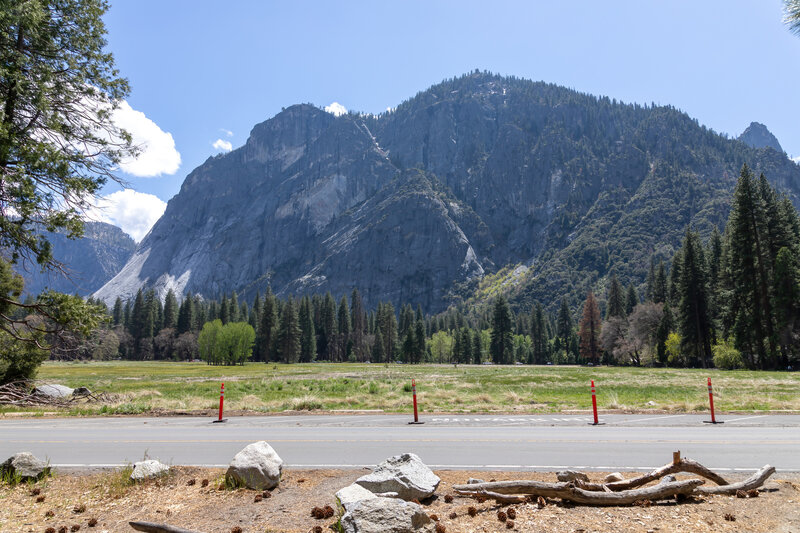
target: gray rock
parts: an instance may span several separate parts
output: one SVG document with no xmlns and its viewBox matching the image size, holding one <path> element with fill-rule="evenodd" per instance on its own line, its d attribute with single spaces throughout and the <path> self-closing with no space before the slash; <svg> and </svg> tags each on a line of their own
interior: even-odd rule
<svg viewBox="0 0 800 533">
<path fill-rule="evenodd" d="M 226 482 L 238 486 L 243 486 L 251 489 L 262 490 L 271 489 L 279 485 L 283 465 L 283 461 L 269 444 L 263 440 L 249 445 L 235 455 L 226 473 Z"/>
<path fill-rule="evenodd" d="M 148 479 L 152 479 L 168 473 L 170 468 L 156 460 L 146 460 L 144 461 L 134 463 L 133 470 L 130 476 L 130 481 L 142 481 Z"/>
<path fill-rule="evenodd" d="M 52 398 L 65 398 L 73 395 L 74 389 L 58 384 L 45 384 L 37 386 L 33 390 L 34 394 L 45 396 Z"/>
<path fill-rule="evenodd" d="M 473 484 L 484 483 L 485 481 L 481 479 L 475 478 L 469 478 L 467 482 L 467 484 Z"/>
<path fill-rule="evenodd" d="M 673 475 L 665 475 L 659 482 L 659 484 L 671 483 L 676 481 L 676 477 Z"/>
<path fill-rule="evenodd" d="M 432 533 L 435 529 L 435 524 L 428 516 L 419 505 L 401 500 L 388 498 L 372 498 L 358 502 L 342 516 L 341 523 L 344 533 Z"/>
<path fill-rule="evenodd" d="M 357 479 L 356 483 L 375 493 L 396 492 L 400 498 L 409 501 L 415 499 L 421 500 L 430 496 L 434 493 L 440 482 L 440 478 L 433 473 L 421 460 L 417 455 L 410 453 L 392 457 L 379 464 L 373 472 Z"/>
<path fill-rule="evenodd" d="M 571 482 L 578 481 L 588 482 L 589 480 L 588 476 L 584 473 L 578 471 L 570 470 L 566 470 L 557 472 L 557 477 L 558 481 L 565 482 Z"/>
<path fill-rule="evenodd" d="M 20 452 L 7 459 L 4 463 L 0 464 L 0 478 L 7 479 L 14 479 L 19 478 L 20 481 L 37 480 L 50 474 L 50 468 L 47 462 L 37 458 L 29 452 Z"/>
<path fill-rule="evenodd" d="M 335 495 L 339 514 L 342 515 L 360 501 L 377 497 L 374 493 L 355 483 L 354 483 L 338 491 Z"/>
<path fill-rule="evenodd" d="M 72 394 L 73 396 L 78 397 L 88 396 L 92 394 L 90 390 L 86 387 L 79 387 L 75 389 L 74 390 Z"/>
<path fill-rule="evenodd" d="M 620 472 L 615 472 L 608 475 L 604 477 L 604 482 L 609 483 L 621 481 L 625 481 L 623 480 L 625 479 Z"/>
</svg>

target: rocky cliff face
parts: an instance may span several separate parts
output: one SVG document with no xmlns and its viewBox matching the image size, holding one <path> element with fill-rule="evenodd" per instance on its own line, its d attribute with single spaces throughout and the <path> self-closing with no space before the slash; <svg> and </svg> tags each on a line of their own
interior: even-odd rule
<svg viewBox="0 0 800 533">
<path fill-rule="evenodd" d="M 170 289 L 213 296 L 235 290 L 247 299 L 270 284 L 279 295 L 330 291 L 337 296 L 358 287 L 368 307 L 381 300 L 422 305 L 426 311 L 440 311 L 453 300 L 469 295 L 481 278 L 509 264 L 524 264 L 509 293 L 520 307 L 536 299 L 551 303 L 565 294 L 577 295 L 614 272 L 637 283 L 643 280 L 651 253 L 669 260 L 688 222 L 708 231 L 726 218 L 730 193 L 743 162 L 764 173 L 796 202 L 800 188 L 800 169 L 780 153 L 754 149 L 719 136 L 673 108 L 628 105 L 541 83 L 476 73 L 438 84 L 381 116 L 349 114 L 337 117 L 309 105 L 294 106 L 254 128 L 244 147 L 209 160 L 190 173 L 162 217 L 121 272 L 95 294 L 107 301 L 132 297 L 140 286 L 155 287 L 162 296 Z"/>
<path fill-rule="evenodd" d="M 136 247 L 134 240 L 116 226 L 100 222 L 86 222 L 84 230 L 84 237 L 74 240 L 60 233 L 48 233 L 47 238 L 52 243 L 53 257 L 64 265 L 65 273 L 55 272 L 42 273 L 36 265 L 27 265 L 18 267 L 25 280 L 25 293 L 35 295 L 48 288 L 60 292 L 72 294 L 76 293 L 85 296 L 92 294 L 112 278 L 128 262 Z"/>
<path fill-rule="evenodd" d="M 779 153 L 783 153 L 783 150 L 777 138 L 769 131 L 765 125 L 753 121 L 737 139 L 754 148 L 772 148 Z"/>
</svg>

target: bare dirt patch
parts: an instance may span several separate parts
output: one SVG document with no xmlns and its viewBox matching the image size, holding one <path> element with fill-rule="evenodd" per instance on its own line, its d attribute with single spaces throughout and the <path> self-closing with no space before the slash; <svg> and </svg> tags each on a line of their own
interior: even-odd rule
<svg viewBox="0 0 800 533">
<path fill-rule="evenodd" d="M 132 532 L 127 521 L 134 520 L 164 523 L 205 532 L 229 532 L 238 527 L 244 532 L 287 532 L 306 533 L 318 525 L 326 532 L 337 518 L 316 519 L 311 516 L 314 507 L 335 506 L 334 493 L 363 474 L 365 470 L 286 470 L 279 487 L 267 494 L 248 490 L 229 490 L 219 487 L 225 470 L 174 466 L 170 475 L 160 479 L 136 485 L 127 484 L 125 472 L 61 473 L 36 485 L 0 486 L 0 529 L 4 532 L 44 532 L 49 528 L 80 526 L 80 531 Z M 489 480 L 531 479 L 543 481 L 555 481 L 554 473 L 437 471 L 442 481 L 435 497 L 422 503 L 428 515 L 435 515 L 448 533 L 519 531 L 550 531 L 583 533 L 612 531 L 646 533 L 681 531 L 704 532 L 746 531 L 751 532 L 800 532 L 800 475 L 779 473 L 762 488 L 757 498 L 738 498 L 730 496 L 709 496 L 678 504 L 672 500 L 643 507 L 587 507 L 549 501 L 541 508 L 536 502 L 502 507 L 491 501 L 480 502 L 456 495 L 450 488 L 473 477 Z M 499 522 L 498 513 L 501 509 L 507 518 L 506 522 Z M 605 473 L 591 473 L 593 479 L 601 480 Z M 33 488 L 40 488 L 40 494 L 32 496 Z M 44 502 L 36 503 L 38 496 L 45 496 Z M 513 513 L 513 528 L 507 525 Z"/>
</svg>

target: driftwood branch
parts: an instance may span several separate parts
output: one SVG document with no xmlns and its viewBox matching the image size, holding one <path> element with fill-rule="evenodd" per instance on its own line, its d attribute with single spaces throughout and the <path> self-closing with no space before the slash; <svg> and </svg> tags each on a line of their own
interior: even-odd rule
<svg viewBox="0 0 800 533">
<path fill-rule="evenodd" d="M 136 521 L 132 521 L 128 524 L 135 530 L 147 533 L 201 533 L 201 532 L 168 525 L 148 522 Z"/>
<path fill-rule="evenodd" d="M 466 495 L 476 498 L 481 498 L 492 499 L 499 503 L 504 505 L 515 504 L 519 504 L 527 502 L 528 498 L 524 496 L 505 495 L 494 492 L 482 490 L 479 490 L 472 493 L 464 492 L 459 492 L 459 494 Z"/>
<path fill-rule="evenodd" d="M 642 486 L 668 475 L 678 473 L 692 473 L 705 478 L 719 485 L 728 485 L 728 482 L 723 478 L 696 461 L 684 458 L 672 463 L 663 466 L 649 473 L 639 477 L 617 482 L 606 483 L 604 486 L 613 491 L 617 491 L 626 490 Z"/>
<path fill-rule="evenodd" d="M 700 494 L 724 494 L 728 495 L 733 494 L 740 490 L 746 491 L 755 489 L 763 485 L 766 480 L 775 473 L 775 467 L 766 465 L 744 481 L 738 483 L 734 483 L 722 486 L 710 487 L 699 487 L 696 492 Z"/>
<path fill-rule="evenodd" d="M 655 501 L 674 498 L 677 494 L 688 495 L 705 482 L 699 479 L 691 479 L 682 481 L 671 482 L 643 488 L 614 492 L 604 492 L 584 490 L 569 482 L 551 483 L 524 481 L 495 482 L 466 485 L 454 485 L 453 489 L 460 494 L 466 495 L 495 493 L 500 494 L 524 494 L 554 498 L 558 498 L 580 504 L 606 506 L 629 505 L 641 500 Z"/>
</svg>

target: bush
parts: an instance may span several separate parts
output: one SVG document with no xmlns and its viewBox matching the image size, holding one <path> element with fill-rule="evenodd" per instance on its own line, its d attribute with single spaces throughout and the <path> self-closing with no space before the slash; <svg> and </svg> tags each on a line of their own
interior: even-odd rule
<svg viewBox="0 0 800 533">
<path fill-rule="evenodd" d="M 713 361 L 716 368 L 727 370 L 731 370 L 744 368 L 744 361 L 740 352 L 728 341 L 723 341 L 712 346 Z"/>
</svg>

